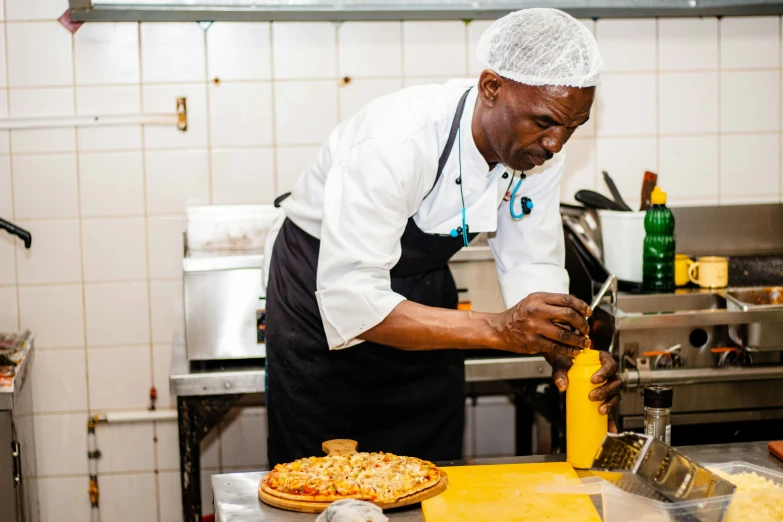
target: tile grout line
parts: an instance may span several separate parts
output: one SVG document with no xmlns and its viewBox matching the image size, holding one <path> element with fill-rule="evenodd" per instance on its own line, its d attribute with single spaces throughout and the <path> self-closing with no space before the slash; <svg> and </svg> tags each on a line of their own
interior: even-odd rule
<svg viewBox="0 0 783 522">
<path fill-rule="evenodd" d="M 108 345 L 104 344 L 87 346 L 86 350 L 96 352 L 107 351 L 115 351 L 140 348 L 146 346 L 144 343 L 121 343 L 123 344 Z M 86 347 L 82 345 L 63 345 L 61 346 L 46 346 L 40 347 L 36 346 L 36 350 L 43 352 L 53 352 L 76 351 L 84 349 Z M 153 345 L 171 347 L 170 343 L 162 342 L 157 342 Z M 135 407 L 129 409 L 136 410 L 139 408 Z"/>
<path fill-rule="evenodd" d="M 209 184 L 209 196 L 210 204 L 214 204 L 214 177 L 212 157 L 213 152 L 212 141 L 211 112 L 211 93 L 208 68 L 209 64 L 208 59 L 208 49 L 207 32 L 211 24 L 207 29 L 203 31 L 204 43 L 204 56 L 203 87 L 205 90 L 205 114 L 206 136 L 207 164 Z M 222 470 L 222 446 L 219 445 L 219 462 Z M 221 442 L 221 432 L 218 430 L 218 441 Z M 150 327 L 150 335 L 152 335 L 152 331 Z M 270 28 L 270 36 L 271 34 L 271 26 Z"/>
<path fill-rule="evenodd" d="M 89 370 L 88 332 L 87 304 L 86 300 L 84 240 L 82 214 L 82 204 L 81 167 L 79 151 L 80 151 L 79 134 L 77 128 L 73 127 L 74 139 L 74 152 L 76 167 L 78 238 L 79 244 L 80 265 L 81 271 L 81 281 L 77 284 L 81 287 L 82 307 L 83 339 L 84 343 L 83 350 L 84 354 L 86 403 L 88 414 L 91 414 L 91 406 Z M 70 35 L 71 41 L 73 100 L 73 114 L 77 113 L 76 65 L 75 34 Z"/>
<path fill-rule="evenodd" d="M 333 22 L 334 32 L 334 51 L 335 55 L 334 74 L 337 86 L 335 93 L 336 99 L 337 124 L 339 125 L 343 119 L 342 102 L 341 90 L 346 88 L 347 86 L 340 75 L 340 59 L 339 55 L 340 37 L 340 32 L 341 22 Z"/>
<path fill-rule="evenodd" d="M 661 107 L 661 86 L 660 63 L 660 18 L 654 18 L 655 28 L 655 43 L 654 47 L 655 51 L 655 87 L 656 91 L 655 96 L 655 129 L 656 171 L 660 173 L 661 163 L 660 141 L 661 139 L 660 131 Z"/>
<path fill-rule="evenodd" d="M 783 101 L 782 103 L 783 93 L 783 52 L 780 51 L 783 49 L 783 17 L 778 17 L 778 53 L 779 57 L 778 86 L 778 94 L 777 98 L 779 106 L 779 116 L 778 126 L 779 130 L 783 131 Z M 783 141 L 783 132 L 782 132 L 778 139 L 778 199 L 783 204 L 783 147 L 781 144 Z"/>
<path fill-rule="evenodd" d="M 207 33 L 211 25 L 204 29 L 197 23 L 202 30 L 204 47 L 203 51 L 204 57 L 204 68 L 202 72 L 202 85 L 204 89 L 205 99 L 205 113 L 206 135 L 207 165 L 209 188 L 209 204 L 214 205 L 215 194 L 214 185 L 214 177 L 212 156 L 213 152 L 212 141 L 211 110 L 211 100 L 212 90 L 210 84 L 208 69 L 209 67 Z"/>
<path fill-rule="evenodd" d="M 148 331 L 148 345 L 150 386 L 154 388 L 155 380 L 155 371 L 153 341 L 153 328 L 151 282 L 151 262 L 150 257 L 151 253 L 149 233 L 149 222 L 147 188 L 146 133 L 146 126 L 141 124 L 141 149 L 142 177 L 144 233 L 145 241 L 146 280 Z M 158 450 L 157 423 L 152 421 L 153 443 L 153 464 L 155 471 L 156 515 L 158 522 L 160 522 L 160 487 L 158 475 Z M 143 112 L 144 99 L 143 92 L 144 85 L 143 80 L 142 53 L 142 37 L 141 22 L 137 24 L 137 62 L 139 70 L 139 98 L 140 106 Z"/>
<path fill-rule="evenodd" d="M 275 197 L 280 195 L 280 185 L 279 181 L 280 175 L 280 168 L 279 147 L 277 133 L 276 97 L 278 84 L 275 78 L 275 64 L 273 48 L 274 44 L 273 33 L 273 22 L 269 22 L 268 46 L 269 74 L 271 88 L 270 89 L 270 102 L 271 104 L 270 111 L 272 138 L 273 160 L 274 176 L 273 185 L 275 192 Z"/>
<path fill-rule="evenodd" d="M 723 19 L 719 17 L 717 27 L 717 50 L 718 74 L 717 88 L 718 92 L 717 101 L 717 126 L 718 130 L 717 157 L 717 171 L 716 175 L 718 203 L 719 205 L 723 203 L 722 184 L 722 157 L 723 139 L 724 135 L 723 130 L 723 122 L 722 105 L 723 92 L 722 83 L 723 79 L 722 56 L 722 30 Z"/>
<path fill-rule="evenodd" d="M 464 44 L 465 48 L 464 59 L 464 65 L 465 77 L 470 77 L 470 53 L 469 30 L 469 24 L 473 22 L 470 20 L 465 20 L 463 25 L 464 31 Z"/>
<path fill-rule="evenodd" d="M 19 240 L 12 237 L 11 242 L 14 254 L 14 271 L 16 306 L 16 329 L 21 332 L 21 306 L 19 282 Z M 4 50 L 5 57 L 4 70 L 6 81 L 6 94 L 7 111 L 10 116 L 10 108 L 9 65 L 9 61 L 7 19 L 7 6 L 3 1 L 3 39 Z M 15 222 L 16 203 L 14 195 L 14 169 L 13 165 L 11 131 L 8 130 L 9 170 L 9 174 L 11 197 L 11 214 L 10 218 Z"/>
<path fill-rule="evenodd" d="M 163 283 L 180 282 L 182 279 L 172 276 L 170 277 L 161 277 L 140 279 L 108 280 L 101 280 L 89 281 L 83 282 L 84 286 L 125 286 L 145 284 L 148 279 L 155 282 Z M 26 283 L 21 283 L 17 286 L 24 288 L 64 287 L 81 285 L 82 281 L 70 281 L 68 282 L 48 282 Z M 11 286 L 15 286 L 10 284 L 8 285 L 0 285 L 0 287 Z"/>
<path fill-rule="evenodd" d="M 149 149 L 152 153 L 191 152 L 204 152 L 210 150 L 206 147 L 200 147 L 193 146 L 189 147 L 176 147 L 154 148 Z M 224 145 L 213 147 L 213 150 L 247 150 L 260 149 L 264 150 L 274 148 L 274 144 L 269 143 L 262 145 L 236 145 L 224 146 Z M 124 153 L 138 153 L 139 149 L 126 148 L 128 149 L 117 149 L 93 150 L 81 151 L 86 155 L 114 155 Z M 72 154 L 74 150 L 61 150 L 57 151 L 25 152 L 12 154 L 15 156 L 24 157 L 56 156 L 59 155 Z M 320 143 L 308 142 L 283 144 L 282 147 L 293 147 L 320 146 Z M 7 156 L 11 156 L 11 154 L 4 154 L 0 153 L 0 157 Z"/>
<path fill-rule="evenodd" d="M 407 70 L 407 65 L 405 57 L 406 40 L 405 39 L 405 24 L 404 20 L 399 22 L 400 44 L 401 76 L 403 89 L 405 88 L 408 77 Z"/>
<path fill-rule="evenodd" d="M 593 189 L 598 189 L 599 185 L 599 173 L 598 144 L 598 128 L 600 117 L 599 109 L 600 101 L 596 95 L 594 103 L 596 109 L 594 116 L 591 112 L 591 119 L 595 119 L 592 123 L 593 127 L 592 145 L 593 157 Z M 600 50 L 600 44 L 598 44 L 598 22 L 594 19 L 592 22 L 592 33 Z M 573 197 L 573 195 L 569 195 L 569 197 Z"/>
</svg>

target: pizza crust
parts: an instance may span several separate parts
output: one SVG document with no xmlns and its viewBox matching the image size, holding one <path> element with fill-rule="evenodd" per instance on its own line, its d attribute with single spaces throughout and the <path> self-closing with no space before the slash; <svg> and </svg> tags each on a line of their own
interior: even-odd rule
<svg viewBox="0 0 783 522">
<path fill-rule="evenodd" d="M 441 479 L 442 474 L 439 469 L 429 462 L 418 458 L 402 457 L 386 454 L 395 461 L 389 463 L 389 470 L 395 465 L 403 464 L 408 466 L 413 465 L 422 471 L 426 471 L 427 475 L 424 482 L 409 487 L 395 495 L 384 494 L 363 495 L 361 491 L 353 495 L 341 494 L 332 495 L 293 493 L 287 492 L 272 486 L 273 479 L 294 471 L 285 469 L 299 462 L 305 462 L 313 464 L 325 464 L 328 469 L 339 457 L 323 457 L 308 459 L 301 459 L 292 463 L 277 466 L 264 477 L 261 482 L 261 489 L 268 494 L 280 498 L 295 501 L 317 503 L 331 502 L 344 499 L 357 499 L 386 504 L 394 503 L 436 486 Z M 383 454 L 360 454 L 367 458 L 363 463 L 373 458 L 383 457 Z M 405 471 L 397 471 L 399 475 Z M 294 470 L 301 473 L 301 469 Z"/>
<path fill-rule="evenodd" d="M 350 496 L 346 495 L 309 495 L 288 493 L 277 490 L 269 486 L 262 481 L 262 490 L 271 495 L 281 498 L 290 500 L 308 502 L 332 502 L 345 499 L 362 499 L 360 494 Z"/>
</svg>

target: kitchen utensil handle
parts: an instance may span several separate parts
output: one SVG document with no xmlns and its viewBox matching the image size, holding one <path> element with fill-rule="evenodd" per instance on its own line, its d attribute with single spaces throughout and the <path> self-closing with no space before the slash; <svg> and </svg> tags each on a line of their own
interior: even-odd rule
<svg viewBox="0 0 783 522">
<path fill-rule="evenodd" d="M 783 441 L 772 441 L 768 443 L 768 447 L 769 451 L 779 459 L 783 461 Z"/>
<path fill-rule="evenodd" d="M 625 211 L 630 211 L 632 210 L 627 204 L 622 197 L 616 185 L 613 180 L 609 175 L 607 171 L 601 171 L 605 182 L 611 193 L 613 197 L 615 202 Z"/>
<path fill-rule="evenodd" d="M 29 249 L 31 247 L 32 237 L 30 232 L 0 218 L 0 228 L 4 229 L 10 233 L 17 236 L 23 240 L 26 249 Z"/>
<path fill-rule="evenodd" d="M 693 262 L 690 266 L 688 270 L 688 276 L 690 281 L 695 284 L 700 285 L 700 283 L 698 278 L 694 276 L 694 272 L 698 267 L 701 263 L 699 262 Z"/>
<path fill-rule="evenodd" d="M 616 276 L 614 274 L 610 274 L 610 275 L 605 282 L 599 291 L 596 295 L 591 304 L 591 309 L 595 310 L 594 309 L 599 306 L 606 294 L 611 288 L 613 292 L 611 295 L 613 300 L 617 299 L 616 298 L 617 286 L 618 281 Z"/>
<path fill-rule="evenodd" d="M 620 205 L 599 193 L 588 190 L 579 190 L 574 196 L 577 201 L 590 208 L 604 209 L 608 210 L 621 211 L 622 209 Z"/>
<path fill-rule="evenodd" d="M 648 210 L 651 204 L 650 200 L 652 191 L 657 184 L 657 174 L 646 170 L 643 177 L 643 182 L 641 190 L 641 200 L 640 211 L 644 211 Z"/>
</svg>

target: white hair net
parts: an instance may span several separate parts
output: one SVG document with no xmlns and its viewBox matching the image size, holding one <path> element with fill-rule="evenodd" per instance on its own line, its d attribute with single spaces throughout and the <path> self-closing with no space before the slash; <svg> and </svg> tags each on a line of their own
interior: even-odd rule
<svg viewBox="0 0 783 522">
<path fill-rule="evenodd" d="M 598 85 L 599 72 L 602 62 L 596 41 L 591 32 L 581 23 L 569 15 L 556 9 L 532 8 L 513 12 L 499 19 L 484 31 L 478 44 L 477 55 L 479 62 L 506 78 L 528 85 L 558 85 L 583 88 Z"/>
</svg>

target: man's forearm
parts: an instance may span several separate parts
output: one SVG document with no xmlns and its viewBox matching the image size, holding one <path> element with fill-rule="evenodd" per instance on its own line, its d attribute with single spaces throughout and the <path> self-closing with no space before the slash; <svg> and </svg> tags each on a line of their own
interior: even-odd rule
<svg viewBox="0 0 783 522">
<path fill-rule="evenodd" d="M 405 350 L 466 349 L 499 348 L 501 345 L 497 325 L 498 318 L 497 314 L 453 310 L 431 307 L 405 300 L 400 303 L 381 323 L 363 333 L 360 338 L 364 340 Z"/>
</svg>

